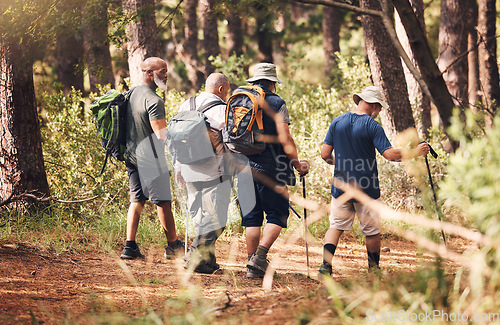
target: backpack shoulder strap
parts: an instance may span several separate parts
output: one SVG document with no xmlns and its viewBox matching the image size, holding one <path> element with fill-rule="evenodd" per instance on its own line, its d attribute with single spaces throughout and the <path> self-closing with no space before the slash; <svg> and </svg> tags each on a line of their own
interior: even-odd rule
<svg viewBox="0 0 500 325">
<path fill-rule="evenodd" d="M 191 97 L 189 98 L 190 110 L 193 111 L 198 111 L 202 113 L 203 113 L 214 107 L 218 105 L 226 105 L 226 102 L 225 102 L 221 100 L 215 100 L 207 103 L 201 106 L 197 109 L 196 108 L 196 97 Z"/>
<path fill-rule="evenodd" d="M 190 109 L 191 111 L 195 111 L 196 109 L 196 105 L 195 103 L 196 97 L 190 97 L 189 99 Z"/>
<path fill-rule="evenodd" d="M 214 107 L 219 105 L 223 105 L 226 106 L 226 104 L 224 101 L 220 100 L 215 100 L 203 105 L 197 109 L 199 112 L 203 113 Z"/>
<path fill-rule="evenodd" d="M 126 92 L 124 94 L 126 100 L 129 100 L 132 93 L 136 87 L 134 87 L 130 89 Z"/>
</svg>

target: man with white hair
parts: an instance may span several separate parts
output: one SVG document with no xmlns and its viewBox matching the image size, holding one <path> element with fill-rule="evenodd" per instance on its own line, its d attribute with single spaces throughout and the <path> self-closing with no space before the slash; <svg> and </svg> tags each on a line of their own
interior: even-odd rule
<svg viewBox="0 0 500 325">
<path fill-rule="evenodd" d="M 211 73 L 205 81 L 205 90 L 198 95 L 185 101 L 179 108 L 179 112 L 193 110 L 203 112 L 210 126 L 211 139 L 214 149 L 214 156 L 202 164 L 183 164 L 176 162 L 175 167 L 178 182 L 186 184 L 188 209 L 193 222 L 196 234 L 189 251 L 185 258 L 185 267 L 198 273 L 211 274 L 218 270 L 220 265 L 216 263 L 215 248 L 215 242 L 226 226 L 228 208 L 230 201 L 231 180 L 225 168 L 224 157 L 224 151 L 221 132 L 225 122 L 226 99 L 230 88 L 230 81 L 223 73 Z"/>
<path fill-rule="evenodd" d="M 370 86 L 352 96 L 357 107 L 353 110 L 337 117 L 332 121 L 322 147 L 321 156 L 328 164 L 335 165 L 334 177 L 348 183 L 354 184 L 373 199 L 378 199 L 380 194 L 375 148 L 384 157 L 391 161 L 402 161 L 402 151 L 392 147 L 381 125 L 374 120 L 383 108 L 387 109 L 388 106 L 384 100 L 378 87 Z M 319 274 L 332 275 L 332 260 L 340 237 L 345 230 L 351 230 L 355 214 L 357 214 L 360 224 L 361 233 L 366 236 L 366 243 L 369 268 L 379 267 L 380 249 L 381 240 L 380 235 L 380 215 L 353 199 L 340 206 L 336 201 L 343 193 L 340 189 L 332 185 L 331 192 L 333 197 L 332 201 L 330 219 L 330 227 L 326 233 L 324 240 L 323 263 L 319 270 Z M 417 148 L 417 155 L 426 155 L 429 151 L 428 143 L 420 143 Z"/>
<path fill-rule="evenodd" d="M 159 57 L 148 57 L 141 65 L 143 79 L 141 84 L 133 89 L 127 109 L 126 124 L 126 147 L 125 158 L 129 181 L 130 201 L 127 217 L 127 240 L 126 245 L 121 255 L 122 259 L 144 258 L 136 242 L 136 235 L 141 213 L 147 199 L 157 206 L 157 214 L 166 236 L 168 244 L 165 250 L 165 257 L 169 258 L 177 256 L 183 252 L 184 244 L 177 237 L 175 223 L 171 209 L 171 200 L 170 179 L 165 157 L 163 141 L 165 141 L 166 125 L 164 101 L 154 92 L 158 88 L 166 91 L 167 74 L 168 70 L 167 63 Z"/>
</svg>

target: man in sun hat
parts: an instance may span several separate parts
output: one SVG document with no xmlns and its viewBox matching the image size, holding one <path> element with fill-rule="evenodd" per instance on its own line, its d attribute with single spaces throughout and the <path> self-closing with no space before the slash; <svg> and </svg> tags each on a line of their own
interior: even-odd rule
<svg viewBox="0 0 500 325">
<path fill-rule="evenodd" d="M 265 100 L 271 110 L 264 109 L 263 120 L 264 134 L 280 140 L 273 143 L 267 142 L 265 150 L 261 154 L 247 156 L 251 168 L 254 175 L 253 181 L 255 196 L 255 203 L 250 211 L 242 211 L 242 226 L 246 227 L 246 238 L 248 258 L 247 273 L 247 278 L 261 278 L 265 275 L 268 265 L 267 254 L 271 246 L 279 235 L 282 229 L 287 227 L 287 221 L 289 214 L 289 199 L 274 189 L 265 185 L 263 179 L 272 181 L 283 192 L 287 192 L 287 185 L 294 185 L 295 181 L 293 169 L 294 167 L 302 177 L 309 172 L 309 164 L 305 161 L 299 161 L 297 149 L 289 130 L 290 119 L 285 101 L 276 94 L 276 84 L 283 82 L 277 77 L 276 66 L 271 63 L 260 63 L 255 66 L 252 77 L 246 80 L 253 85 L 262 88 L 265 94 Z M 265 212 L 267 222 L 261 235 L 261 229 L 264 219 Z M 250 197 L 239 194 L 240 201 Z M 247 202 L 241 202 L 243 206 Z M 242 182 L 239 177 L 238 183 Z"/>
<path fill-rule="evenodd" d="M 378 87 L 370 86 L 352 96 L 357 107 L 350 112 L 342 114 L 333 120 L 326 135 L 321 152 L 321 158 L 331 165 L 335 165 L 334 172 L 334 177 L 351 184 L 355 185 L 371 198 L 376 199 L 380 198 L 380 193 L 375 148 L 384 157 L 391 161 L 402 161 L 402 151 L 392 147 L 381 125 L 374 120 L 383 108 L 387 110 L 388 106 L 384 99 Z M 351 200 L 342 205 L 335 201 L 343 194 L 341 190 L 332 185 L 331 189 L 332 199 L 330 219 L 330 227 L 324 237 L 323 263 L 319 270 L 320 274 L 332 275 L 332 260 L 339 240 L 344 230 L 351 230 L 355 214 L 357 214 L 360 224 L 361 233 L 366 236 L 366 243 L 369 268 L 378 267 L 380 255 L 380 215 L 355 200 Z M 422 143 L 417 146 L 416 155 L 426 155 L 429 151 L 428 143 Z"/>
</svg>

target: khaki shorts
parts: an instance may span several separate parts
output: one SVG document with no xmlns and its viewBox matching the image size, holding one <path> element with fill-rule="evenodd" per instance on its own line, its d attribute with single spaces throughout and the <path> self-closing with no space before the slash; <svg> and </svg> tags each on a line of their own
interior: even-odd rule
<svg viewBox="0 0 500 325">
<path fill-rule="evenodd" d="M 339 230 L 351 230 L 355 215 L 357 215 L 359 220 L 361 233 L 365 236 L 372 236 L 380 233 L 381 218 L 377 212 L 369 209 L 360 203 L 345 202 L 347 203 L 340 205 L 336 204 L 336 199 L 332 199 L 331 205 L 330 222 L 330 227 Z"/>
</svg>

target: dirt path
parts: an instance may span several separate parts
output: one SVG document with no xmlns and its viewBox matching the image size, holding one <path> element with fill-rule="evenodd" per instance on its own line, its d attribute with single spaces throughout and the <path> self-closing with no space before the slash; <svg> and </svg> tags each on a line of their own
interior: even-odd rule
<svg viewBox="0 0 500 325">
<path fill-rule="evenodd" d="M 41 324 L 58 324 L 66 320 L 72 323 L 91 323 L 95 314 L 108 314 L 119 323 L 120 317 L 141 317 L 154 310 L 153 316 L 167 322 L 187 313 L 195 320 L 200 317 L 204 320 L 228 320 L 236 316 L 255 324 L 263 323 L 272 324 L 294 323 L 307 312 L 308 306 L 303 303 L 303 297 L 312 291 L 325 291 L 325 295 L 317 295 L 316 307 L 326 305 L 326 291 L 322 282 L 317 279 L 317 269 L 322 260 L 320 243 L 310 243 L 310 278 L 305 277 L 307 273 L 304 242 L 299 239 L 293 241 L 278 240 L 269 256 L 276 271 L 272 284 L 265 281 L 246 279 L 244 266 L 246 262 L 245 243 L 239 235 L 220 240 L 217 247 L 217 257 L 222 269 L 211 275 L 190 274 L 182 268 L 181 261 L 165 261 L 161 248 L 144 249 L 147 259 L 123 262 L 118 258 L 119 248 L 114 252 L 93 252 L 57 255 L 25 243 L 0 243 L 0 324 L 32 324 L 32 316 Z M 352 237 L 342 241 L 335 258 L 334 280 L 340 281 L 366 274 L 366 250 Z M 413 272 L 417 264 L 417 249 L 415 244 L 395 239 L 385 239 L 382 244 L 391 250 L 382 254 L 381 264 L 386 272 Z M 457 251 L 465 250 L 468 244 L 458 239 L 451 239 L 451 246 Z M 452 272 L 458 266 L 446 261 L 445 267 Z M 432 260 L 432 256 L 424 255 L 427 259 Z M 272 290 L 264 290 L 267 285 Z"/>
</svg>

